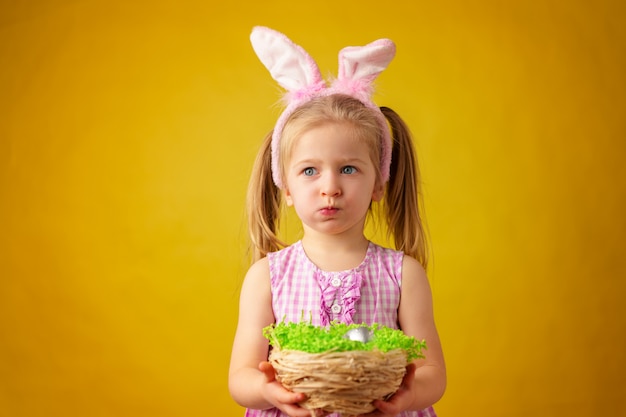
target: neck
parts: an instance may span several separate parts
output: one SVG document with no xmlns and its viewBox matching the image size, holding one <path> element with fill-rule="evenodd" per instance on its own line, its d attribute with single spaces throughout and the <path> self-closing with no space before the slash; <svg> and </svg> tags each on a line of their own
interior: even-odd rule
<svg viewBox="0 0 626 417">
<path fill-rule="evenodd" d="M 369 242 L 362 232 L 353 236 L 344 234 L 338 235 L 328 235 L 305 229 L 304 235 L 302 239 L 302 244 L 305 251 L 310 260 L 320 268 L 329 271 L 337 271 L 355 268 L 360 265 L 364 258 L 368 248 Z"/>
</svg>

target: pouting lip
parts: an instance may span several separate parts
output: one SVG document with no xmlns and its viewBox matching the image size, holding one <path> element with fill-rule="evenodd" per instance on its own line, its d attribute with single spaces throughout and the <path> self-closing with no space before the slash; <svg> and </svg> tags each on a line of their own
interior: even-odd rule
<svg viewBox="0 0 626 417">
<path fill-rule="evenodd" d="M 334 206 L 324 206 L 319 209 L 318 212 L 326 216 L 330 215 L 334 215 L 336 213 L 340 210 L 338 207 Z"/>
</svg>

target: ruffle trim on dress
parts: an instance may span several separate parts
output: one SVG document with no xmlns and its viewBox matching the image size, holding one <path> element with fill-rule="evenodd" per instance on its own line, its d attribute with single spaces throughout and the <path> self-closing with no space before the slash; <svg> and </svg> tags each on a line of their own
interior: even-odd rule
<svg viewBox="0 0 626 417">
<path fill-rule="evenodd" d="M 355 312 L 355 305 L 361 296 L 360 288 L 364 277 L 360 271 L 352 271 L 340 273 L 334 273 L 317 271 L 317 278 L 322 292 L 321 296 L 320 323 L 323 326 L 329 325 L 331 321 L 336 320 L 348 324 L 354 323 L 352 319 Z M 340 306 L 341 310 L 338 312 L 332 310 L 336 306 Z M 342 302 L 338 303 L 339 299 Z"/>
</svg>

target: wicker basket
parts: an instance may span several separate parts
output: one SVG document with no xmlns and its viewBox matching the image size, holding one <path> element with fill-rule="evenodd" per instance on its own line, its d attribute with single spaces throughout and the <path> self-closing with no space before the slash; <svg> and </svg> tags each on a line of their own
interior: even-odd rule
<svg viewBox="0 0 626 417">
<path fill-rule="evenodd" d="M 347 351 L 341 352 L 309 353 L 293 350 L 282 350 L 274 348 L 270 353 L 269 360 L 276 371 L 277 380 L 292 391 L 306 393 L 307 399 L 299 405 L 311 411 L 313 416 L 314 410 L 339 413 L 343 416 L 351 416 L 371 412 L 376 408 L 371 403 L 376 399 L 385 399 L 397 391 L 406 372 L 407 356 L 404 350 L 396 349 L 388 352 L 372 351 Z"/>
</svg>

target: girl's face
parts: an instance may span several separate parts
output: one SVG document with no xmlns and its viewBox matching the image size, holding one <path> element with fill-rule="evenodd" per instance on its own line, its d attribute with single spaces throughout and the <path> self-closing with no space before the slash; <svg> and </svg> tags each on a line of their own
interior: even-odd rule
<svg viewBox="0 0 626 417">
<path fill-rule="evenodd" d="M 383 194 L 383 188 L 378 178 L 367 145 L 355 138 L 349 124 L 341 123 L 328 123 L 308 130 L 297 139 L 285 168 L 286 185 L 285 198 L 288 205 L 294 207 L 306 230 L 310 229 L 326 234 L 336 235 L 351 232 L 362 234 L 366 216 L 371 202 L 379 200 Z"/>
</svg>

